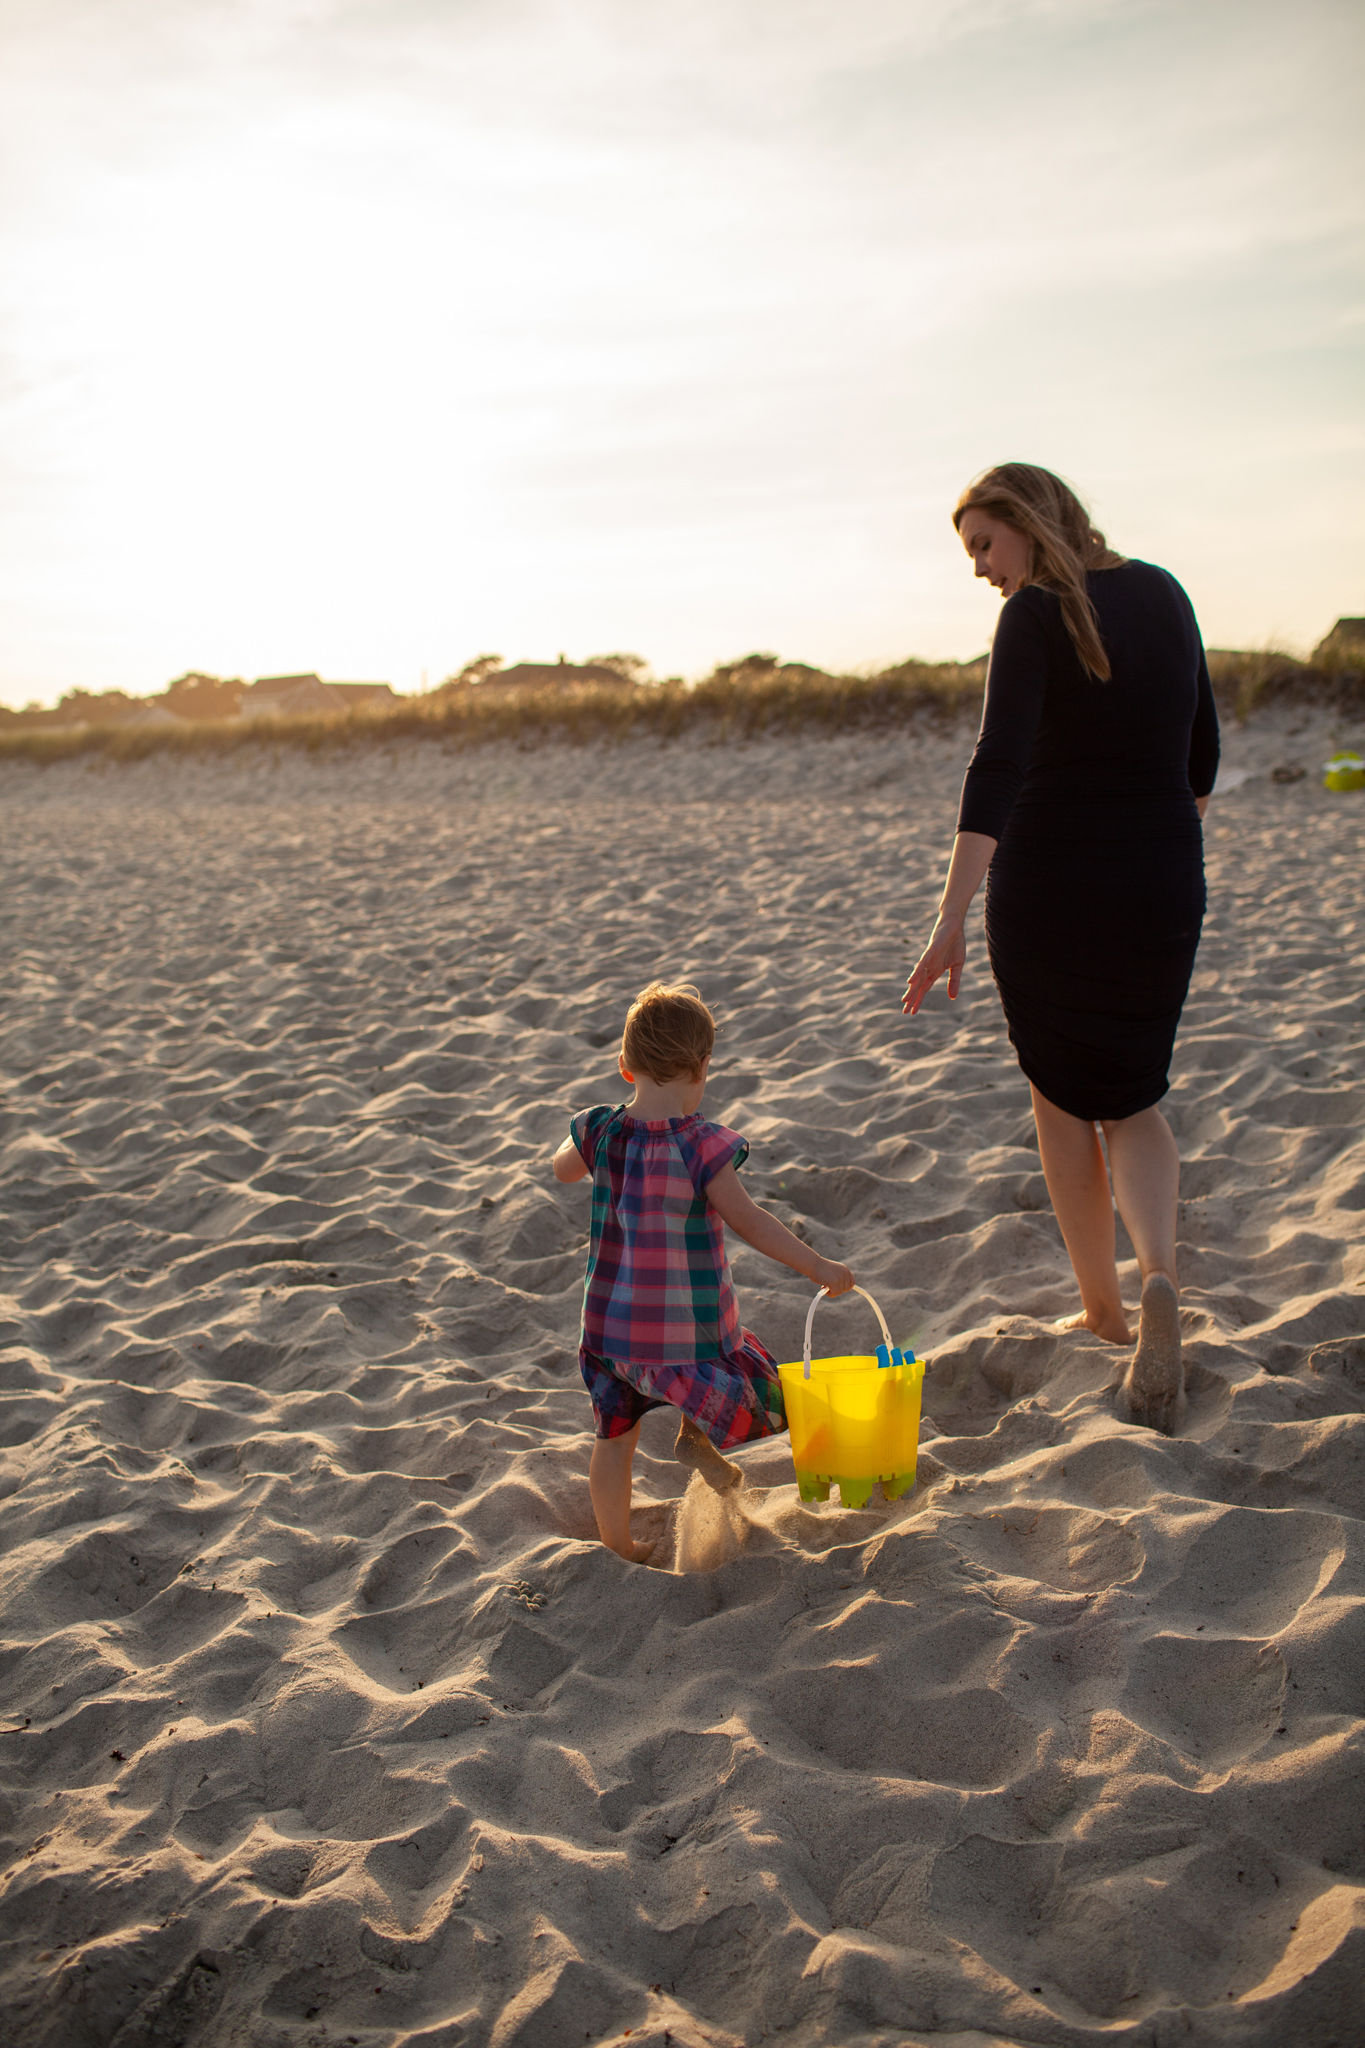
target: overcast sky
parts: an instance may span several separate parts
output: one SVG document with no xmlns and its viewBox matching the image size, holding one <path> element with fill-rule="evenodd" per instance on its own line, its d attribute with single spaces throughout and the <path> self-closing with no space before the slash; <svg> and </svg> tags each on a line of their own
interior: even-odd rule
<svg viewBox="0 0 1365 2048">
<path fill-rule="evenodd" d="M 188 667 L 242 676 L 302 669 L 416 689 L 488 650 L 512 660 L 631 650 L 688 675 L 755 648 L 838 668 L 981 651 L 999 603 L 973 579 L 947 517 L 964 482 L 999 459 L 1037 460 L 1078 482 L 1117 547 L 1168 565 L 1189 587 L 1212 645 L 1312 644 L 1340 613 L 1362 613 L 1362 65 L 1365 13 L 1354 0 L 595 0 L 0 0 L 0 698 L 14 705 L 78 686 L 151 692 Z"/>
</svg>

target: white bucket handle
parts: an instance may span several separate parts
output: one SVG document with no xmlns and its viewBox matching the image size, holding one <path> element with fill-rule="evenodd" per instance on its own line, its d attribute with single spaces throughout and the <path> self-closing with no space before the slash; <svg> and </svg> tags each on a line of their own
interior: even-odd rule
<svg viewBox="0 0 1365 2048">
<path fill-rule="evenodd" d="M 806 1320 L 804 1339 L 804 1377 L 808 1380 L 811 1375 L 811 1349 L 813 1320 L 816 1308 L 822 1298 L 829 1296 L 830 1290 L 823 1286 L 811 1301 Z M 879 1323 L 889 1356 L 895 1348 L 888 1325 L 875 1299 L 865 1289 L 855 1285 L 852 1290 L 862 1296 L 872 1308 Z"/>
</svg>

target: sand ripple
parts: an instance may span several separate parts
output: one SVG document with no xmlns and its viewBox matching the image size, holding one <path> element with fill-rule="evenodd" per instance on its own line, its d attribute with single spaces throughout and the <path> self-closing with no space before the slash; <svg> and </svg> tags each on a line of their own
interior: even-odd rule
<svg viewBox="0 0 1365 2048">
<path fill-rule="evenodd" d="M 1118 1421 L 1110 1390 L 1122 1353 L 1049 1327 L 1073 1294 L 979 939 L 963 1001 L 902 1021 L 898 993 L 937 892 L 966 734 L 601 751 L 567 749 L 5 770 L 4 1289 L 0 1302 L 0 1728 L 5 2038 L 19 2048 L 358 2043 L 467 2048 L 750 2043 L 1341 2043 L 1356 2040 L 1365 1949 L 1361 1760 L 1365 1534 L 1365 1028 L 1359 958 L 1364 805 L 1255 775 L 1214 807 L 1211 910 L 1168 1107 L 1181 1142 L 1187 1413 L 1170 1441 Z M 657 970 L 697 979 L 722 1016 L 709 1111 L 749 1133 L 753 1192 L 873 1288 L 896 1332 L 930 1355 L 920 1487 L 895 1509 L 802 1508 L 780 1442 L 745 1453 L 746 1491 L 717 1501 L 670 1461 L 667 1418 L 645 1423 L 637 1521 L 667 1570 L 631 1570 L 589 1539 L 587 1406 L 573 1363 L 587 1206 L 546 1172 L 570 1108 L 608 1097 L 624 1000 Z M 785 1357 L 798 1352 L 805 1287 L 742 1249 L 735 1263 L 747 1320 Z M 1279 721 L 1230 743 L 1251 768 L 1319 744 Z"/>
</svg>

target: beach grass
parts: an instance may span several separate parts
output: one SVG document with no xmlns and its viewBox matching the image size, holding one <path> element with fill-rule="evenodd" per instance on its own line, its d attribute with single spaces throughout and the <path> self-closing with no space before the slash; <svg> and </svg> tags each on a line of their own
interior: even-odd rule
<svg viewBox="0 0 1365 2048">
<path fill-rule="evenodd" d="M 839 731 L 899 728 L 926 720 L 936 724 L 979 716 L 987 666 L 985 656 L 963 664 L 909 660 L 872 674 L 837 674 L 753 657 L 721 668 L 702 681 L 526 686 L 451 683 L 377 711 L 241 720 L 22 725 L 0 730 L 0 759 L 41 765 L 82 757 L 129 763 L 157 756 L 222 756 L 265 745 L 317 753 L 415 740 L 443 743 L 461 750 L 500 740 L 530 747 L 546 740 L 613 741 L 652 735 L 664 742 L 690 732 L 724 742 L 803 730 Z M 1224 714 L 1243 719 L 1262 706 L 1291 699 L 1365 717 L 1365 681 L 1358 667 L 1327 657 L 1312 665 L 1280 650 L 1209 650 L 1213 689 Z"/>
<path fill-rule="evenodd" d="M 979 707 L 986 669 L 985 657 L 969 664 L 908 661 L 874 675 L 832 675 L 792 663 L 757 670 L 740 663 L 692 685 L 683 681 L 506 688 L 495 685 L 447 686 L 380 711 L 246 720 L 32 726 L 0 732 L 0 758 L 43 764 L 83 756 L 130 762 L 166 754 L 221 755 L 264 744 L 316 751 L 417 739 L 465 747 L 506 740 L 528 745 L 552 738 L 584 742 L 654 735 L 664 741 L 699 729 L 722 741 L 813 727 L 834 730 L 900 726 L 924 715 L 947 719 Z"/>
<path fill-rule="evenodd" d="M 1297 699 L 1306 704 L 1337 709 L 1345 716 L 1365 715 L 1365 679 L 1358 650 L 1319 651 L 1310 663 L 1279 649 L 1271 647 L 1253 650 L 1208 649 L 1210 677 L 1221 711 L 1243 719 L 1265 705 Z"/>
</svg>

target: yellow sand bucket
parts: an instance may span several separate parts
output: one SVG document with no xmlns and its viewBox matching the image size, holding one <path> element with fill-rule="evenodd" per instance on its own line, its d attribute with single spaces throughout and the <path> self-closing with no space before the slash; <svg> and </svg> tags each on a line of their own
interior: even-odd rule
<svg viewBox="0 0 1365 2048">
<path fill-rule="evenodd" d="M 924 1364 L 892 1343 L 889 1329 L 876 1302 L 864 1289 L 856 1288 L 875 1312 L 885 1340 L 877 1353 L 811 1360 L 811 1337 L 815 1308 L 828 1291 L 822 1288 L 812 1301 L 806 1322 L 803 1360 L 779 1366 L 797 1482 L 802 1501 L 828 1500 L 831 1483 L 837 1484 L 844 1507 L 862 1508 L 879 1480 L 886 1500 L 893 1501 L 914 1485 Z"/>
</svg>

